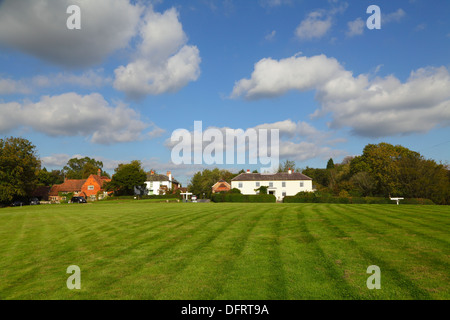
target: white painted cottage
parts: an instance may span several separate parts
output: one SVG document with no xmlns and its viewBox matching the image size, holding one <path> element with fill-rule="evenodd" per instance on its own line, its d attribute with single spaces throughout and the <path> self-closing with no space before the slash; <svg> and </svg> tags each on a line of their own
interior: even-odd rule
<svg viewBox="0 0 450 320">
<path fill-rule="evenodd" d="M 302 191 L 309 192 L 313 192 L 312 179 L 311 178 L 301 173 L 291 171 L 271 174 L 251 173 L 249 169 L 247 173 L 243 173 L 231 180 L 231 187 L 239 189 L 243 195 L 254 195 L 258 192 L 254 190 L 262 186 L 268 187 L 268 193 L 275 195 L 278 201 L 282 201 L 285 196 L 293 196 Z"/>
<path fill-rule="evenodd" d="M 145 186 L 144 195 L 165 195 L 168 190 L 176 190 L 181 188 L 181 184 L 173 178 L 171 171 L 167 171 L 167 175 L 156 174 L 153 170 L 147 174 L 147 181 L 145 182 Z M 140 194 L 139 190 L 135 189 L 135 194 Z"/>
</svg>

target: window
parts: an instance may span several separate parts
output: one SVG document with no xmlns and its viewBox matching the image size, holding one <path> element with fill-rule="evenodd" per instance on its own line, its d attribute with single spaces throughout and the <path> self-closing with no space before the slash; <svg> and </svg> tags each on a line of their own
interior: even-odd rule
<svg viewBox="0 0 450 320">
<path fill-rule="evenodd" d="M 304 187 L 304 182 L 300 182 L 300 187 Z"/>
<path fill-rule="evenodd" d="M 260 182 L 256 182 L 256 187 L 260 187 Z"/>
<path fill-rule="evenodd" d="M 273 188 L 273 182 L 269 182 L 269 188 Z"/>
<path fill-rule="evenodd" d="M 243 188 L 243 184 L 241 181 L 238 186 L 238 188 Z"/>
<path fill-rule="evenodd" d="M 94 186 L 93 185 L 89 185 L 88 188 L 88 190 L 94 190 Z"/>
<path fill-rule="evenodd" d="M 282 182 L 282 187 L 286 187 L 286 182 Z"/>
<path fill-rule="evenodd" d="M 282 192 L 282 196 L 285 197 L 286 197 L 286 192 Z"/>
</svg>

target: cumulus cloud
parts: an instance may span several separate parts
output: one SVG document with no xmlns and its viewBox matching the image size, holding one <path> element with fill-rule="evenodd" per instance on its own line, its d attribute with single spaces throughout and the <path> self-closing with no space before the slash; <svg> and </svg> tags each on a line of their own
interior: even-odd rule
<svg viewBox="0 0 450 320">
<path fill-rule="evenodd" d="M 302 21 L 295 31 L 297 37 L 302 40 L 310 40 L 316 38 L 320 38 L 326 34 L 331 27 L 332 23 L 331 16 L 327 15 L 324 11 L 315 11 L 308 14 L 306 19 Z"/>
<path fill-rule="evenodd" d="M 231 97 L 236 98 L 242 96 L 250 100 L 263 98 L 267 98 L 280 96 L 291 90 L 307 91 L 315 88 L 328 81 L 328 79 L 336 77 L 340 74 L 345 71 L 336 59 L 329 58 L 324 55 L 310 57 L 296 56 L 279 60 L 275 60 L 271 58 L 265 58 L 256 63 L 250 79 L 242 79 L 235 84 Z"/>
<path fill-rule="evenodd" d="M 190 82 L 197 80 L 200 74 L 200 70 L 199 66 L 201 61 L 198 48 L 194 46 L 187 45 L 187 37 L 182 28 L 182 24 L 180 23 L 177 10 L 173 8 L 161 13 L 154 12 L 152 8 L 149 8 L 145 16 L 139 32 L 141 41 L 137 49 L 137 53 L 133 61 L 126 66 L 121 66 L 115 70 L 115 76 L 114 87 L 118 90 L 125 92 L 127 96 L 133 99 L 138 99 L 150 94 L 160 94 L 168 92 L 174 92 L 179 90 Z"/>
<path fill-rule="evenodd" d="M 333 24 L 334 17 L 338 14 L 342 14 L 346 10 L 348 6 L 348 2 L 342 2 L 337 5 L 337 1 L 329 1 L 332 7 L 327 10 L 321 9 L 310 12 L 304 20 L 298 26 L 295 31 L 295 35 L 301 40 L 309 40 L 322 38 L 331 28 Z"/>
<path fill-rule="evenodd" d="M 336 138 L 335 132 L 319 130 L 309 123 L 302 121 L 297 122 L 287 119 L 287 120 L 270 123 L 266 123 L 248 128 L 239 128 L 235 129 L 227 127 L 213 127 L 203 128 L 203 135 L 207 129 L 214 129 L 221 133 L 223 139 L 205 141 L 195 144 L 194 141 L 194 131 L 188 132 L 191 139 L 191 149 L 193 153 L 202 154 L 207 147 L 214 149 L 222 149 L 225 156 L 226 131 L 230 129 L 234 130 L 241 129 L 243 134 L 247 135 L 254 130 L 257 132 L 262 129 L 267 129 L 268 138 L 270 135 L 270 130 L 279 130 L 279 155 L 280 159 L 286 159 L 302 161 L 316 158 L 327 159 L 331 157 L 337 157 L 345 155 L 345 151 L 335 148 L 335 144 L 346 142 L 346 140 L 341 138 Z M 170 150 L 180 142 L 167 139 L 164 145 Z M 247 144 L 245 150 L 241 148 L 239 152 L 246 152 L 249 156 L 249 146 Z"/>
<path fill-rule="evenodd" d="M 126 47 L 129 41 L 136 33 L 136 29 L 143 9 L 138 5 L 133 5 L 127 0 L 98 0 L 94 1 L 76 0 L 61 0 L 57 1 L 45 0 L 3 0 L 0 4 L 0 44 L 26 53 L 50 62 L 71 67 L 83 67 L 99 63 L 115 50 Z M 78 5 L 81 10 L 81 30 L 68 30 L 65 24 L 69 16 L 66 11 L 70 5 Z"/>
<path fill-rule="evenodd" d="M 331 114 L 333 118 L 329 126 L 333 128 L 350 127 L 354 133 L 362 136 L 379 137 L 422 132 L 426 132 L 437 126 L 450 126 L 450 76 L 447 67 L 433 68 L 422 68 L 412 72 L 409 78 L 404 83 L 393 75 L 373 78 L 367 74 L 354 76 L 352 72 L 346 70 L 336 59 L 321 55 L 311 57 L 300 57 L 296 56 L 282 60 L 264 59 L 255 64 L 255 68 L 250 79 L 242 79 L 235 84 L 231 97 L 243 97 L 247 99 L 256 99 L 280 96 L 291 90 L 315 90 L 317 99 L 322 107 L 313 114 L 317 116 Z"/>
<path fill-rule="evenodd" d="M 75 93 L 67 93 L 57 96 L 43 96 L 40 101 L 35 103 L 28 101 L 21 103 L 13 102 L 0 104 L 1 115 L 0 120 L 0 132 L 4 133 L 18 127 L 26 126 L 50 136 L 79 136 L 90 137 L 91 142 L 99 144 L 112 144 L 122 142 L 130 142 L 160 135 L 162 131 L 155 124 L 142 121 L 139 113 L 120 102 L 113 107 L 98 93 L 82 96 Z"/>
</svg>

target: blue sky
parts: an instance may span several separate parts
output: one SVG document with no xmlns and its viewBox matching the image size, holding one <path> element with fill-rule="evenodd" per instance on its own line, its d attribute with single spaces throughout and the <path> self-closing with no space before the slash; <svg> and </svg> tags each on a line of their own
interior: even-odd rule
<svg viewBox="0 0 450 320">
<path fill-rule="evenodd" d="M 0 136 L 23 136 L 35 144 L 47 169 L 60 169 L 73 156 L 88 156 L 104 161 L 105 169 L 112 173 L 117 164 L 139 159 L 147 170 L 171 171 L 185 186 L 192 174 L 206 165 L 171 165 L 170 136 L 175 129 L 193 130 L 194 121 L 201 120 L 204 127 L 243 129 L 258 128 L 276 128 L 281 131 L 280 160 L 294 160 L 298 167 L 324 167 L 331 156 L 337 163 L 348 155 L 359 155 L 366 144 L 384 142 L 403 145 L 439 162 L 448 163 L 450 158 L 450 20 L 450 2 L 443 0 L 430 2 L 425 0 L 379 1 L 234 0 L 146 1 L 108 0 L 98 1 L 2 0 L 0 7 Z M 66 8 L 72 4 L 80 5 L 81 13 L 81 30 L 68 30 Z M 371 16 L 365 12 L 371 4 L 381 8 L 381 30 L 368 30 L 366 20 Z M 227 165 L 232 170 L 259 168 L 254 165 Z"/>
</svg>

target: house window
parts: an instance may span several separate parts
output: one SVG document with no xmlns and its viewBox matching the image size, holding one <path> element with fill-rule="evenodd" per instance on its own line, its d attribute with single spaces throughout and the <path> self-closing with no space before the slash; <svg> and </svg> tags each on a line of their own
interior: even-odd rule
<svg viewBox="0 0 450 320">
<path fill-rule="evenodd" d="M 89 185 L 88 188 L 88 190 L 94 190 L 94 186 L 93 185 Z"/>
<path fill-rule="evenodd" d="M 150 182 L 150 187 L 152 190 L 153 186 L 153 182 Z"/>
<path fill-rule="evenodd" d="M 273 188 L 273 182 L 269 182 L 269 188 Z"/>
<path fill-rule="evenodd" d="M 300 182 L 300 187 L 304 187 L 304 182 Z"/>
<path fill-rule="evenodd" d="M 238 188 L 243 188 L 243 184 L 241 181 L 238 186 Z"/>
<path fill-rule="evenodd" d="M 284 192 L 286 191 L 282 192 L 282 197 L 286 197 L 286 192 Z"/>
<path fill-rule="evenodd" d="M 256 182 L 256 187 L 260 187 L 260 182 Z"/>
<path fill-rule="evenodd" d="M 282 182 L 282 187 L 286 187 L 286 182 Z"/>
</svg>

